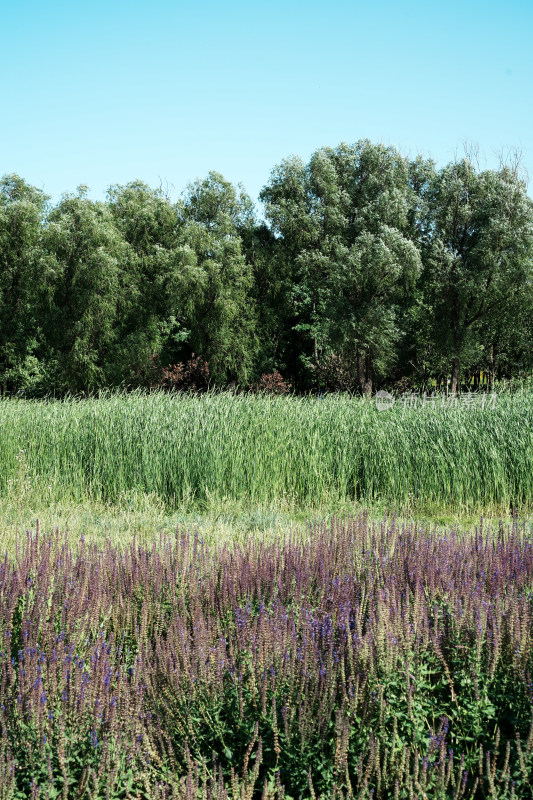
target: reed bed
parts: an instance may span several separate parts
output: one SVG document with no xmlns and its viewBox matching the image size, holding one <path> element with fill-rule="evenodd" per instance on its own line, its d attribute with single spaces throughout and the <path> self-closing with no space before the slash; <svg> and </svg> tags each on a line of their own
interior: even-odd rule
<svg viewBox="0 0 533 800">
<path fill-rule="evenodd" d="M 468 536 L 398 524 L 392 519 L 371 524 L 364 514 L 268 542 L 256 539 L 210 547 L 196 534 L 182 531 L 145 549 L 134 542 L 125 550 L 78 543 L 75 549 L 59 534 L 30 533 L 13 558 L 6 556 L 0 567 L 0 797 L 4 800 L 19 798 L 162 798 L 236 800 L 263 798 L 359 798 L 415 800 L 531 798 L 533 777 L 533 543 L 523 526 L 486 528 L 482 521 Z"/>
<path fill-rule="evenodd" d="M 161 393 L 112 395 L 98 399 L 51 401 L 0 400 L 0 497 L 21 497 L 37 507 L 68 499 L 79 503 L 86 499 L 119 503 L 133 493 L 157 497 L 170 507 L 201 507 L 221 501 L 246 501 L 253 505 L 283 501 L 309 507 L 351 499 L 372 503 L 394 503 L 396 507 L 422 505 L 465 510 L 531 508 L 533 501 L 533 392 L 499 396 L 494 407 L 405 407 L 398 403 L 387 411 L 379 411 L 373 402 L 341 395 L 311 398 L 255 396 L 212 393 L 201 396 L 171 395 Z"/>
</svg>

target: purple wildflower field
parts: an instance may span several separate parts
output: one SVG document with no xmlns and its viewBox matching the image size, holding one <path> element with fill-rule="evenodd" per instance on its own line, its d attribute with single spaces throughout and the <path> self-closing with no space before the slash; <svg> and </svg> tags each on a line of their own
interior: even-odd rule
<svg viewBox="0 0 533 800">
<path fill-rule="evenodd" d="M 134 542 L 126 549 L 90 546 L 82 540 L 74 547 L 62 533 L 28 532 L 25 544 L 0 564 L 0 799 L 15 798 L 257 798 L 530 798 L 533 779 L 532 655 L 533 541 L 526 525 L 487 527 L 482 521 L 470 534 L 399 524 L 392 518 L 372 523 L 364 513 L 357 518 L 337 519 L 268 542 L 251 537 L 244 542 L 209 546 L 195 533 L 181 530 L 146 549 Z"/>
</svg>

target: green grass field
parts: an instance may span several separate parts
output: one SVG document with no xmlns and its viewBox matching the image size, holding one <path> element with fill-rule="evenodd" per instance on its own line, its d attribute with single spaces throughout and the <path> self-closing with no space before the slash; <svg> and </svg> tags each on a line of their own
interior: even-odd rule
<svg viewBox="0 0 533 800">
<path fill-rule="evenodd" d="M 174 511 L 203 512 L 228 503 L 249 508 L 280 506 L 284 508 L 334 508 L 356 502 L 380 507 L 394 505 L 398 510 L 464 513 L 493 509 L 500 513 L 531 508 L 533 501 L 533 394 L 499 395 L 494 407 L 405 408 L 399 404 L 380 412 L 373 402 L 335 394 L 322 399 L 219 394 L 192 397 L 157 393 L 121 395 L 85 400 L 44 401 L 0 400 L 0 497 L 35 508 L 47 508 L 59 503 L 110 504 L 124 508 L 141 503 Z"/>
<path fill-rule="evenodd" d="M 405 407 L 399 404 L 380 412 L 373 402 L 336 394 L 321 399 L 220 394 L 197 396 L 150 394 L 113 395 L 91 400 L 27 401 L 14 399 L 0 400 L 0 546 L 9 549 L 25 529 L 34 527 L 38 518 L 45 529 L 67 528 L 75 541 L 81 533 L 96 541 L 129 542 L 133 533 L 148 544 L 157 530 L 168 534 L 178 526 L 198 526 L 203 534 L 215 540 L 245 536 L 251 531 L 270 535 L 335 515 L 357 513 L 364 507 L 377 518 L 393 510 L 402 519 L 447 526 L 471 527 L 481 517 L 509 520 L 514 509 L 527 519 L 533 505 L 533 393 L 500 394 L 494 407 Z"/>
<path fill-rule="evenodd" d="M 112 395 L 88 400 L 0 400 L 0 533 L 2 601 L 0 666 L 3 690 L 0 706 L 0 798 L 48 797 L 198 799 L 345 800 L 530 798 L 533 781 L 532 661 L 533 393 L 501 394 L 494 406 L 405 407 L 399 403 L 382 412 L 370 401 L 334 394 L 323 399 L 220 394 L 196 396 L 153 394 Z"/>
</svg>

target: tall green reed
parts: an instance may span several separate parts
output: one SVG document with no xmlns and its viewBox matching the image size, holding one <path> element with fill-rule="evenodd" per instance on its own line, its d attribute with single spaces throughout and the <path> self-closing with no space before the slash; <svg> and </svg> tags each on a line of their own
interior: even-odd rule
<svg viewBox="0 0 533 800">
<path fill-rule="evenodd" d="M 103 500 L 115 503 L 131 492 L 151 493 L 173 507 L 188 503 L 196 508 L 218 499 L 248 500 L 256 504 L 285 499 L 307 505 L 347 499 L 390 502 L 400 506 L 419 502 L 463 509 L 530 507 L 533 499 L 533 394 L 501 395 L 493 407 L 406 407 L 399 404 L 380 412 L 373 402 L 341 395 L 297 398 L 208 393 L 202 396 L 133 393 L 110 395 L 88 400 L 32 401 L 9 399 L 0 400 L 0 496 L 19 495 L 36 503 L 66 498 Z"/>
</svg>

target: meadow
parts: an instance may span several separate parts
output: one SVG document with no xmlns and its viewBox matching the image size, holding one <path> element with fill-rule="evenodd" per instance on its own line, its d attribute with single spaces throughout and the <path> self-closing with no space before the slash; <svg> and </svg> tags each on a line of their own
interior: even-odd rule
<svg viewBox="0 0 533 800">
<path fill-rule="evenodd" d="M 86 400 L 0 400 L 0 532 L 3 555 L 0 565 L 0 800 L 90 798 L 324 800 L 436 800 L 533 798 L 533 393 L 500 394 L 493 405 L 396 405 L 381 411 L 369 400 L 340 395 L 301 398 L 221 393 L 174 395 L 159 393 L 107 395 Z M 448 516 L 462 524 L 442 524 Z M 69 513 L 76 524 L 64 527 Z"/>
<path fill-rule="evenodd" d="M 499 395 L 494 407 L 428 404 L 413 409 L 397 402 L 391 409 L 379 411 L 373 401 L 333 393 L 322 398 L 213 393 L 196 396 L 156 394 L 116 394 L 88 400 L 32 401 L 9 399 L 0 400 L 0 497 L 23 495 L 26 503 L 43 506 L 58 501 L 123 503 L 136 494 L 159 499 L 167 508 L 202 509 L 228 501 L 253 506 L 284 502 L 297 506 L 318 508 L 346 501 L 393 504 L 398 509 L 444 508 L 477 512 L 491 508 L 503 513 L 530 508 L 533 500 L 533 392 Z"/>
<path fill-rule="evenodd" d="M 62 535 L 29 534 L 13 560 L 6 558 L 0 568 L 1 616 L 0 797 L 5 798 L 262 798 L 510 798 L 530 798 L 533 769 L 532 613 L 533 542 L 522 525 L 487 527 L 482 524 L 469 536 L 396 524 L 394 518 L 377 524 L 363 515 L 268 542 L 254 536 L 242 544 L 208 546 L 197 535 L 178 530 L 172 539 L 161 537 L 148 550 L 134 541 L 124 550 L 78 544 L 75 551 Z"/>
</svg>

